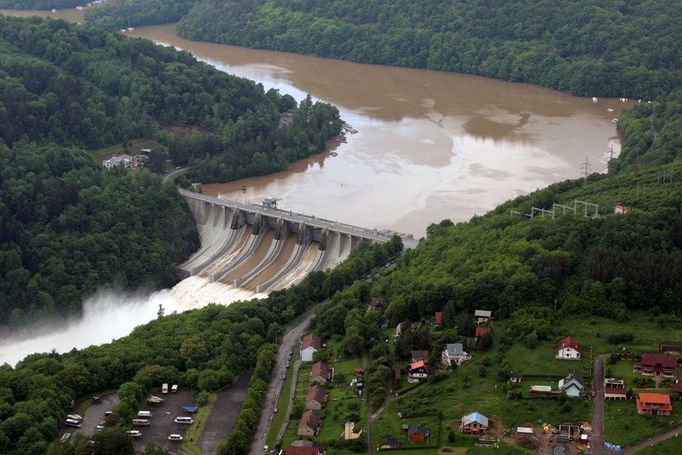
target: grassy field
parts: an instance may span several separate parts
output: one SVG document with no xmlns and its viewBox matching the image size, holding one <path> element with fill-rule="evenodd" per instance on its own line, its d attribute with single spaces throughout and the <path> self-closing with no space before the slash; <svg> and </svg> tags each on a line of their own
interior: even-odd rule
<svg viewBox="0 0 682 455">
<path fill-rule="evenodd" d="M 653 416 L 641 415 L 637 413 L 635 400 L 626 400 L 622 401 L 607 401 L 605 411 L 605 440 L 612 443 L 628 446 L 682 425 L 682 403 L 675 401 L 673 405 L 673 414 L 669 416 Z"/>
<path fill-rule="evenodd" d="M 416 416 L 404 419 L 400 419 L 395 413 L 387 413 L 385 412 L 374 421 L 374 426 L 375 442 L 380 445 L 386 438 L 396 438 L 400 440 L 400 447 L 410 447 L 417 448 L 424 445 L 438 445 L 440 440 L 441 426 L 441 422 L 438 416 L 433 415 L 427 416 Z M 430 433 L 428 443 L 413 443 L 407 439 L 407 433 L 402 430 L 402 425 L 409 425 L 422 424 L 426 426 Z"/>
<path fill-rule="evenodd" d="M 207 404 L 203 406 L 201 406 L 193 418 L 194 422 L 186 432 L 182 446 L 184 452 L 188 455 L 201 455 L 201 450 L 199 446 L 199 440 L 209 416 L 218 396 L 216 393 L 210 393 Z"/>
<path fill-rule="evenodd" d="M 291 384 L 293 377 L 294 362 L 292 361 L 288 370 L 287 371 L 287 379 L 283 385 L 282 390 L 277 403 L 278 412 L 274 416 L 266 439 L 266 443 L 269 447 L 273 447 L 276 441 L 277 436 L 283 424 L 291 395 Z M 299 348 L 294 345 L 292 360 L 297 358 Z"/>
<path fill-rule="evenodd" d="M 682 435 L 670 439 L 638 452 L 641 455 L 676 455 L 682 453 Z"/>
<path fill-rule="evenodd" d="M 113 155 L 126 153 L 122 144 L 116 144 L 110 146 L 90 151 L 90 154 L 95 161 L 99 163 L 105 159 Z M 128 149 L 128 154 L 133 155 L 140 154 L 140 149 L 145 148 L 153 148 L 160 147 L 166 149 L 157 142 L 145 139 L 133 139 L 130 141 L 131 145 Z"/>
</svg>

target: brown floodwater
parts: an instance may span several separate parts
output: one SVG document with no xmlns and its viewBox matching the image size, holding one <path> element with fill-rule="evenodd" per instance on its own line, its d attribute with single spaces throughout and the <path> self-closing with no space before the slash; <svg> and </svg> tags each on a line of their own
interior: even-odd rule
<svg viewBox="0 0 682 455">
<path fill-rule="evenodd" d="M 484 213 L 504 201 L 560 180 L 581 176 L 581 165 L 587 160 L 592 171 L 604 172 L 611 149 L 616 156 L 621 149 L 614 120 L 629 103 L 614 99 L 579 98 L 540 87 L 460 74 L 355 63 L 187 40 L 176 37 L 174 24 L 138 28 L 128 34 L 190 51 L 195 57 L 229 73 L 255 80 L 267 88 L 276 88 L 299 99 L 310 93 L 314 98 L 336 104 L 344 120 L 358 130 L 357 134 L 347 134 L 347 141 L 334 149 L 335 156 L 328 152 L 294 163 L 284 172 L 222 184 L 203 185 L 206 194 L 245 201 L 257 201 L 266 196 L 277 197 L 282 208 L 367 227 L 395 230 L 422 236 L 428 224 L 447 218 L 459 221 Z"/>
</svg>

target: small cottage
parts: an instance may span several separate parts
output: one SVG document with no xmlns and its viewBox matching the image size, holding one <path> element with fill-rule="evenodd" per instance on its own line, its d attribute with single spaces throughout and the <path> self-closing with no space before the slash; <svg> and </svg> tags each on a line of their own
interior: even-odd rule
<svg viewBox="0 0 682 455">
<path fill-rule="evenodd" d="M 462 418 L 460 426 L 460 430 L 464 433 L 477 435 L 486 433 L 488 429 L 489 423 L 489 419 L 485 416 L 477 412 L 470 413 L 472 414 L 467 415 Z"/>
<path fill-rule="evenodd" d="M 557 359 L 570 360 L 580 360 L 581 356 L 581 347 L 579 343 L 574 338 L 570 337 L 566 337 L 559 341 L 558 345 L 558 349 L 556 357 Z"/>
<path fill-rule="evenodd" d="M 308 362 L 313 361 L 313 357 L 314 353 L 322 349 L 322 341 L 318 336 L 313 333 L 304 336 L 301 346 L 301 360 L 304 362 Z"/>
<path fill-rule="evenodd" d="M 428 441 L 429 435 L 429 430 L 425 425 L 421 424 L 416 424 L 408 427 L 408 440 L 412 442 L 419 443 L 423 443 Z"/>
</svg>

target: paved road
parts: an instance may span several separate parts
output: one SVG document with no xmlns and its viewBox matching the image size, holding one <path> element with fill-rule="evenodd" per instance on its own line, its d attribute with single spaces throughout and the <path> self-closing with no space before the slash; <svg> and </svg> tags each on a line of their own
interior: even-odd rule
<svg viewBox="0 0 682 455">
<path fill-rule="evenodd" d="M 303 335 L 314 315 L 313 309 L 310 309 L 303 317 L 298 324 L 289 330 L 284 336 L 278 351 L 276 363 L 273 369 L 272 376 L 269 383 L 264 405 L 252 443 L 250 455 L 261 455 L 263 450 L 274 413 L 284 381 L 280 379 L 281 374 L 286 368 L 286 364 L 288 360 L 288 354 L 294 345 Z"/>
<path fill-rule="evenodd" d="M 162 177 L 162 181 L 165 182 L 177 175 L 183 173 L 188 172 L 191 167 L 188 166 L 184 167 L 178 168 L 163 174 Z"/>
<path fill-rule="evenodd" d="M 679 437 L 682 433 L 682 427 L 678 427 L 663 434 L 650 438 L 635 445 L 624 448 L 621 453 L 623 455 L 630 455 L 650 447 L 656 444 L 675 437 Z"/>
<path fill-rule="evenodd" d="M 604 361 L 608 358 L 608 354 L 603 354 L 597 356 L 594 360 L 594 365 L 592 383 L 592 390 L 596 391 L 596 395 L 592 400 L 593 404 L 592 427 L 592 433 L 591 446 L 593 455 L 604 455 L 608 452 L 603 448 L 604 436 L 604 409 L 605 405 L 604 401 Z"/>
<path fill-rule="evenodd" d="M 222 390 L 218 393 L 218 397 L 209 415 L 199 440 L 199 445 L 202 454 L 215 454 L 219 444 L 226 439 L 231 432 L 235 424 L 247 391 L 251 376 L 251 372 L 243 372 L 232 385 Z"/>
</svg>

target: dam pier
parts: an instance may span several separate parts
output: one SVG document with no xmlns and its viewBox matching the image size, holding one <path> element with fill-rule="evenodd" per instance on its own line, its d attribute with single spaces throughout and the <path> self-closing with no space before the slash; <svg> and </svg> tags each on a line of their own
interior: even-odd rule
<svg viewBox="0 0 682 455">
<path fill-rule="evenodd" d="M 373 242 L 387 242 L 395 235 L 400 236 L 406 248 L 413 248 L 417 243 L 413 236 L 386 230 L 369 229 L 304 214 L 278 209 L 274 199 L 267 199 L 261 204 L 248 203 L 208 196 L 179 188 L 180 195 L 184 197 L 196 222 L 202 247 L 184 263 L 179 266 L 182 276 L 200 276 L 211 282 L 217 282 L 257 293 L 263 293 L 288 287 L 302 280 L 308 272 L 332 268 L 347 258 L 354 247 L 362 240 Z"/>
</svg>

